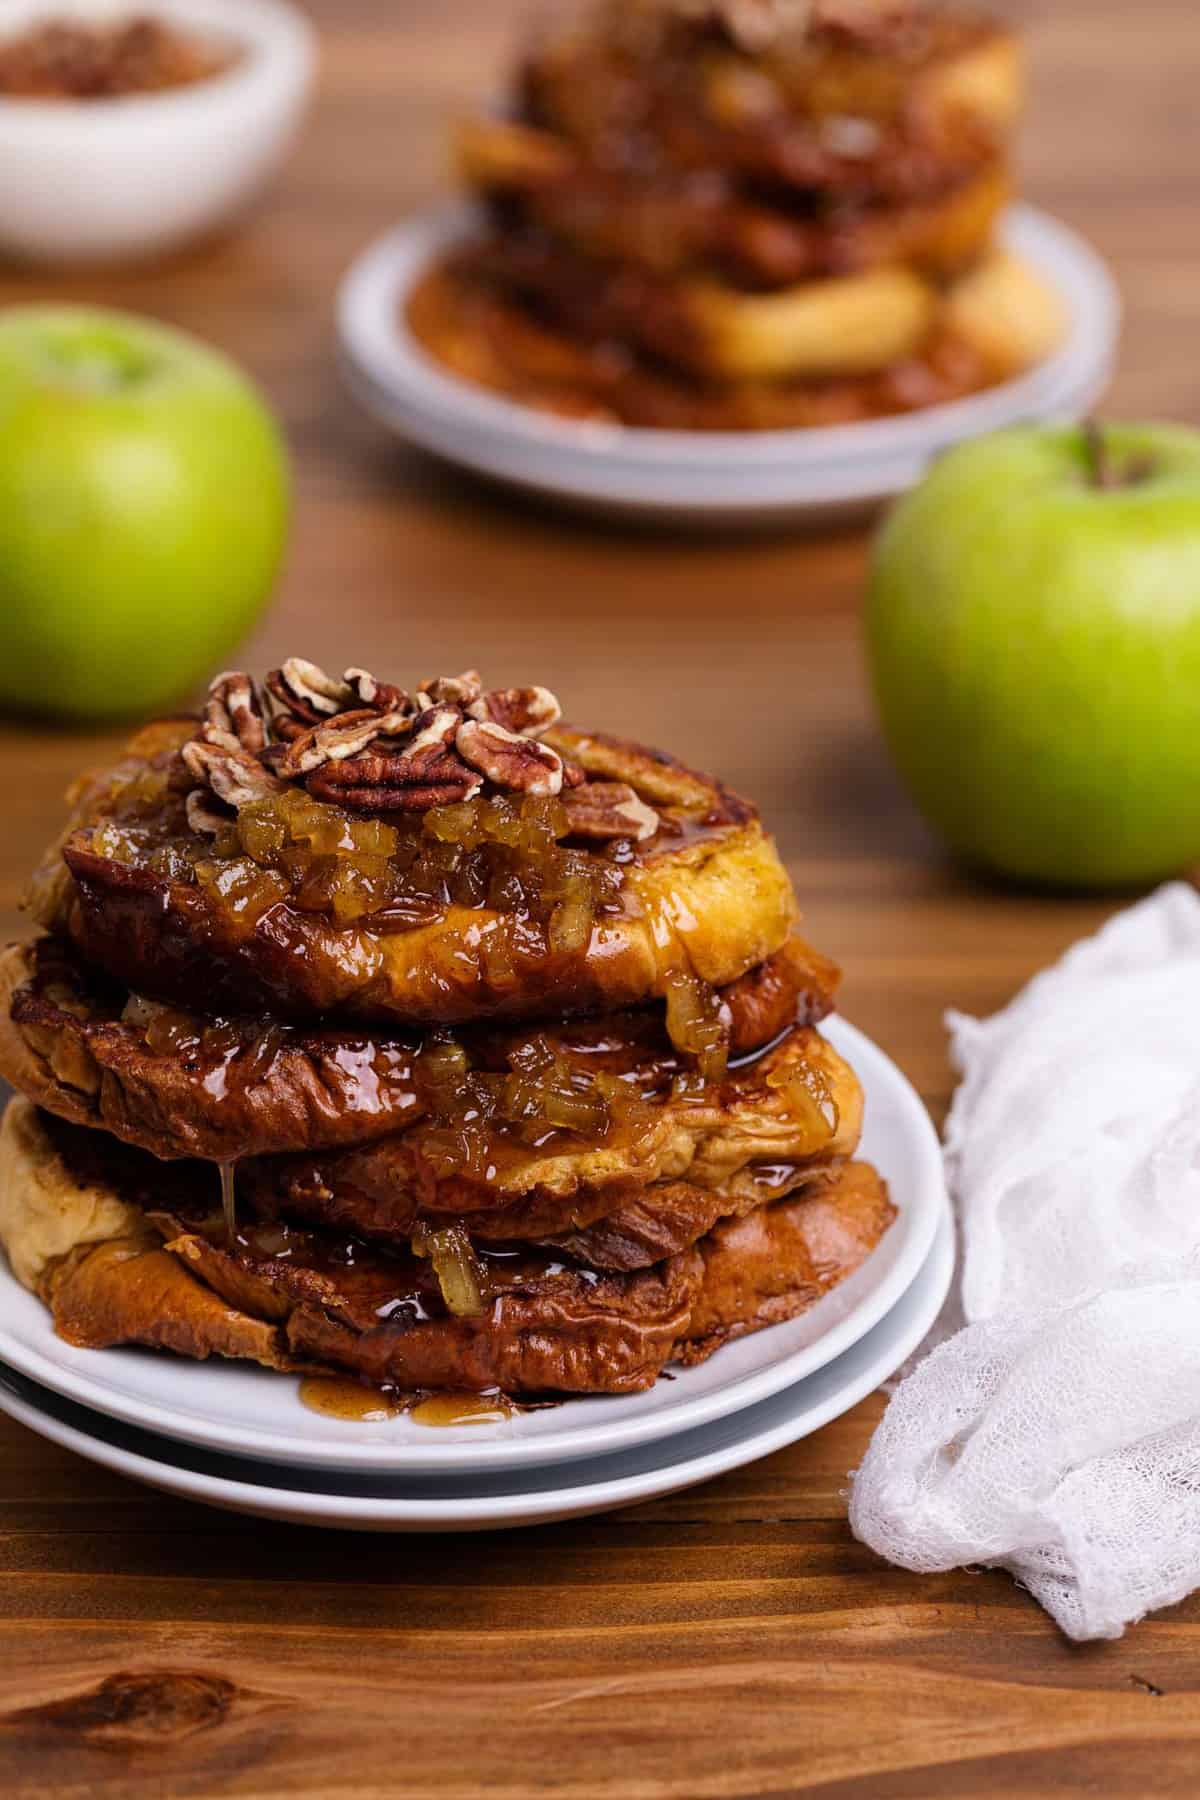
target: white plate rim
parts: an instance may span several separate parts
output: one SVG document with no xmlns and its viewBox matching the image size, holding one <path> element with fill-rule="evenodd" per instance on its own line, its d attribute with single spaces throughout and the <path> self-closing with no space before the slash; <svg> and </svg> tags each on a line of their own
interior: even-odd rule
<svg viewBox="0 0 1200 1800">
<path fill-rule="evenodd" d="M 1010 208 L 1003 227 L 1004 241 L 1043 272 L 1066 300 L 1073 323 L 1063 346 L 1039 366 L 985 392 L 896 418 L 826 427 L 757 432 L 691 432 L 557 419 L 475 386 L 444 369 L 423 349 L 403 323 L 403 301 L 432 258 L 479 227 L 472 209 L 457 204 L 416 215 L 374 241 L 349 269 L 338 292 L 336 316 L 342 359 L 356 397 L 385 423 L 424 447 L 485 474 L 572 498 L 641 506 L 714 507 L 733 512 L 786 504 L 830 504 L 893 488 L 912 479 L 912 469 L 954 441 L 1019 419 L 1080 410 L 1110 373 L 1120 317 L 1120 297 L 1106 264 L 1077 232 L 1034 206 Z"/>
<path fill-rule="evenodd" d="M 278 1486 L 230 1476 L 213 1476 L 147 1456 L 54 1418 L 0 1384 L 0 1409 L 39 1435 L 103 1467 L 178 1497 L 258 1517 L 343 1529 L 406 1531 L 466 1531 L 516 1527 L 581 1517 L 661 1497 L 698 1484 L 767 1455 L 817 1431 L 870 1394 L 917 1351 L 942 1309 L 955 1268 L 955 1236 L 949 1200 L 944 1196 L 933 1244 L 923 1267 L 897 1307 L 839 1360 L 761 1404 L 771 1412 L 770 1424 L 733 1435 L 715 1449 L 698 1448 L 685 1458 L 657 1461 L 633 1475 L 609 1474 L 606 1465 L 620 1462 L 621 1454 L 594 1459 L 592 1480 L 571 1486 L 553 1484 L 563 1468 L 547 1469 L 548 1485 L 532 1493 L 464 1495 L 455 1498 L 360 1496 L 288 1488 L 286 1469 Z M 586 1463 L 568 1465 L 569 1479 L 589 1471 Z M 820 1384 L 821 1398 L 812 1397 L 813 1384 Z"/>
<path fill-rule="evenodd" d="M 486 1427 L 428 1434 L 430 1443 L 385 1438 L 389 1423 L 368 1427 L 362 1440 L 348 1430 L 325 1437 L 272 1429 L 264 1423 L 232 1425 L 218 1414 L 219 1383 L 247 1373 L 294 1396 L 297 1378 L 216 1361 L 193 1364 L 126 1348 L 84 1352 L 56 1338 L 46 1310 L 20 1287 L 0 1255 L 0 1291 L 32 1326 L 37 1343 L 18 1335 L 8 1316 L 0 1316 L 0 1360 L 61 1396 L 131 1425 L 213 1450 L 261 1456 L 302 1466 L 387 1473 L 468 1471 L 570 1460 L 613 1452 L 693 1428 L 770 1396 L 837 1358 L 895 1305 L 923 1264 L 935 1235 L 945 1186 L 940 1144 L 923 1103 L 897 1066 L 863 1033 L 835 1014 L 821 1028 L 854 1068 L 866 1095 L 868 1132 L 873 1117 L 892 1116 L 917 1173 L 910 1190 L 892 1192 L 900 1216 L 862 1269 L 803 1316 L 728 1345 L 699 1370 L 678 1372 L 668 1397 L 650 1411 L 625 1402 L 646 1402 L 646 1395 L 583 1397 L 562 1402 L 552 1414 L 529 1414 L 533 1430 L 521 1438 L 521 1415 L 485 1438 Z M 170 1403 L 136 1391 L 139 1366 L 155 1388 L 162 1370 L 184 1390 L 184 1402 Z M 726 1383 L 709 1384 L 709 1376 L 731 1352 L 754 1358 L 759 1367 Z M 770 1356 L 771 1348 L 810 1329 L 823 1310 L 833 1316 L 828 1329 L 789 1353 Z M 887 1250 L 891 1264 L 849 1310 L 836 1317 L 857 1285 L 865 1286 Z M 188 1410 L 186 1391 L 203 1387 L 212 1411 Z M 688 1395 L 689 1376 L 701 1391 Z M 594 1417 L 579 1421 L 573 1407 Z"/>
</svg>

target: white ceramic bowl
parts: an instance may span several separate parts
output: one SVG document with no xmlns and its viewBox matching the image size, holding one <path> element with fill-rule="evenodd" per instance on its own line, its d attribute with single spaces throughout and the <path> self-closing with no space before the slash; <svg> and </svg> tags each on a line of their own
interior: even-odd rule
<svg viewBox="0 0 1200 1800">
<path fill-rule="evenodd" d="M 0 253 L 36 261 L 81 262 L 145 256 L 167 250 L 223 222 L 246 204 L 278 163 L 293 135 L 309 89 L 315 62 L 315 35 L 299 11 L 283 0 L 5 0 L 0 15 L 0 37 L 11 38 L 52 17 L 102 22 L 143 12 L 230 48 L 236 55 L 229 69 L 206 80 L 162 93 L 105 99 L 56 101 L 0 97 Z"/>
</svg>

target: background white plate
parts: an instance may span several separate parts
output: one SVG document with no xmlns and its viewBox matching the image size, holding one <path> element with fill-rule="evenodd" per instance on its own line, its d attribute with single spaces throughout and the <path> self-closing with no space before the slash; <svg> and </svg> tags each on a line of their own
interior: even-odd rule
<svg viewBox="0 0 1200 1800">
<path fill-rule="evenodd" d="M 899 1215 L 864 1267 L 802 1317 L 730 1344 L 697 1368 L 678 1371 L 643 1394 L 584 1398 L 487 1425 L 432 1430 L 404 1417 L 364 1424 L 321 1417 L 300 1404 L 297 1379 L 237 1362 L 198 1362 L 138 1349 L 81 1350 L 56 1337 L 46 1308 L 20 1286 L 0 1258 L 0 1360 L 60 1395 L 134 1425 L 194 1444 L 311 1467 L 399 1473 L 493 1469 L 609 1453 L 687 1430 L 754 1403 L 799 1381 L 839 1355 L 874 1326 L 909 1287 L 926 1258 L 946 1201 L 940 1147 L 923 1104 L 896 1066 L 858 1030 L 835 1016 L 822 1028 L 856 1070 L 867 1098 L 861 1155 L 876 1165 L 888 1180 Z"/>
<path fill-rule="evenodd" d="M 934 1244 L 915 1280 L 887 1316 L 842 1356 L 806 1380 L 735 1414 L 653 1445 L 594 1459 L 484 1476 L 380 1478 L 320 1475 L 181 1447 L 147 1433 L 103 1419 L 0 1369 L 0 1408 L 42 1436 L 123 1475 L 177 1496 L 284 1522 L 378 1531 L 475 1530 L 550 1522 L 605 1511 L 679 1491 L 773 1452 L 811 1433 L 848 1410 L 887 1379 L 919 1346 L 940 1312 L 954 1268 L 954 1237 L 948 1201 L 943 1196 Z"/>
<path fill-rule="evenodd" d="M 540 413 L 456 378 L 424 351 L 404 322 L 406 296 L 434 258 L 479 228 L 468 209 L 448 209 L 417 217 L 377 240 L 352 267 L 339 290 L 337 321 L 344 368 L 353 393 L 381 423 L 418 445 L 471 470 L 551 497 L 622 515 L 713 523 L 746 522 L 861 507 L 903 491 L 919 477 L 930 458 L 955 441 L 1011 423 L 1036 418 L 1078 418 L 1091 407 L 1110 379 L 1119 325 L 1119 298 L 1106 265 L 1080 236 L 1036 208 L 1012 208 L 1003 227 L 1003 239 L 1057 290 L 1067 305 L 1071 324 L 1061 349 L 1034 370 L 984 393 L 900 417 L 831 427 L 759 432 L 685 432 L 566 420 Z"/>
</svg>

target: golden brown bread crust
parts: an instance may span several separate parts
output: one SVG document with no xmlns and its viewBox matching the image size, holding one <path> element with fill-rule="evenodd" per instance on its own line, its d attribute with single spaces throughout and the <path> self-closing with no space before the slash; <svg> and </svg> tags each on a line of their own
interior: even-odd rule
<svg viewBox="0 0 1200 1800">
<path fill-rule="evenodd" d="M 659 1182 L 584 1227 L 537 1239 L 539 1245 L 586 1267 L 615 1271 L 639 1270 L 691 1248 L 723 1221 L 738 1219 L 782 1200 L 810 1194 L 840 1179 L 845 1164 L 834 1159 L 810 1166 L 799 1164 L 752 1164 L 715 1190 L 684 1181 Z"/>
<path fill-rule="evenodd" d="M 816 1166 L 853 1155 L 861 1132 L 862 1091 L 852 1070 L 815 1028 L 796 1029 L 764 1055 L 732 1071 L 720 1090 L 697 1098 L 663 1097 L 597 1140 L 558 1132 L 550 1144 L 530 1146 L 490 1138 L 478 1174 L 458 1165 L 442 1172 L 425 1127 L 325 1156 L 255 1160 L 243 1166 L 240 1179 L 256 1212 L 297 1216 L 315 1224 L 379 1240 L 406 1238 L 416 1229 L 463 1219 L 473 1235 L 489 1241 L 551 1237 L 586 1227 L 641 1197 L 653 1207 L 656 1183 L 677 1182 L 726 1196 L 718 1216 L 765 1197 L 757 1172 L 764 1167 L 789 1169 L 788 1185 L 800 1186 Z"/>
<path fill-rule="evenodd" d="M 413 1079 L 415 1044 L 400 1037 L 375 1037 L 349 1031 L 289 1029 L 251 1023 L 217 1032 L 219 1044 L 206 1056 L 198 1043 L 210 1023 L 200 1015 L 172 1015 L 143 1005 L 142 1014 L 161 1014 L 182 1044 L 153 1050 L 141 1025 L 123 1016 L 130 998 L 125 990 L 92 980 L 65 943 L 45 937 L 30 944 L 10 945 L 0 955 L 0 1076 L 38 1105 L 76 1124 L 98 1126 L 161 1157 L 207 1157 L 215 1160 L 360 1142 L 410 1124 L 423 1110 Z"/>
<path fill-rule="evenodd" d="M 574 334 L 523 294 L 475 270 L 472 254 L 434 267 L 410 296 L 408 323 L 426 350 L 455 376 L 521 404 L 568 419 L 593 419 L 647 428 L 707 431 L 774 430 L 827 426 L 895 415 L 965 397 L 997 378 L 971 345 L 944 330 L 935 328 L 917 352 L 875 372 L 786 380 L 701 381 L 631 348 L 614 357 L 611 338 Z M 602 296 L 606 277 L 581 265 L 566 271 L 571 286 Z M 654 321 L 643 311 L 644 328 L 666 334 L 684 330 L 672 308 Z M 559 258 L 554 277 L 556 284 L 565 270 Z M 522 256 L 523 275 L 530 260 Z"/>
<path fill-rule="evenodd" d="M 419 282 L 408 301 L 408 324 L 425 349 L 455 375 L 523 404 L 569 418 L 605 419 L 640 427 L 694 430 L 763 430 L 817 427 L 895 415 L 950 402 L 1006 379 L 1053 353 L 1066 327 L 1062 302 L 1033 270 L 1001 252 L 985 252 L 949 282 L 930 283 L 919 271 L 884 270 L 867 295 L 856 282 L 807 283 L 777 294 L 750 297 L 694 284 L 687 304 L 675 285 L 531 242 L 493 238 L 448 257 Z M 726 368 L 717 368 L 713 346 L 720 343 Z M 613 355 L 613 342 L 625 339 L 624 355 Z"/>
<path fill-rule="evenodd" d="M 609 1010 L 661 997 L 680 970 L 722 988 L 780 950 L 792 931 L 796 905 L 786 873 L 753 808 L 716 782 L 657 752 L 605 736 L 559 728 L 544 741 L 568 752 L 597 781 L 615 770 L 659 813 L 660 830 L 630 853 L 617 909 L 599 913 L 581 950 L 554 951 L 544 931 L 521 912 L 451 905 L 436 920 L 405 930 L 372 929 L 369 917 L 340 930 L 328 916 L 279 901 L 255 916 L 222 905 L 185 869 L 164 873 L 161 859 L 173 840 L 154 835 L 162 818 L 150 808 L 125 838 L 120 858 L 98 847 L 92 826 L 110 817 L 132 782 L 160 771 L 171 744 L 139 737 L 111 775 L 92 778 L 78 796 L 76 821 L 46 860 L 35 883 L 38 922 L 75 940 L 87 960 L 136 992 L 174 1004 L 234 1012 L 269 1010 L 283 1017 L 391 1027 Z"/>
<path fill-rule="evenodd" d="M 164 1248 L 160 1236 L 153 1234 L 117 1239 L 77 1250 L 49 1267 L 38 1285 L 38 1295 L 50 1310 L 58 1336 L 78 1347 L 98 1349 L 132 1343 L 201 1360 L 216 1356 L 252 1361 L 280 1370 L 298 1367 L 276 1325 L 232 1308 L 217 1292 L 192 1278 L 186 1260 Z"/>
<path fill-rule="evenodd" d="M 28 1158 L 34 1143 L 41 1185 L 55 1188 L 61 1221 L 77 1216 L 82 1234 L 75 1244 L 60 1230 L 58 1251 L 32 1278 L 63 1336 L 88 1347 L 137 1342 L 196 1357 L 229 1354 L 279 1367 L 334 1368 L 368 1382 L 408 1390 L 451 1387 L 524 1393 L 630 1392 L 650 1386 L 667 1360 L 699 1360 L 729 1338 L 800 1312 L 859 1265 L 894 1216 L 878 1176 L 857 1164 L 815 1192 L 759 1210 L 750 1221 L 718 1226 L 699 1246 L 632 1274 L 600 1274 L 539 1257 L 500 1260 L 489 1306 L 476 1317 L 456 1317 L 443 1310 L 431 1266 L 419 1259 L 362 1253 L 348 1265 L 319 1234 L 244 1226 L 232 1248 L 215 1228 L 200 1229 L 171 1214 L 139 1213 L 116 1192 L 109 1197 L 131 1213 L 110 1236 L 94 1240 L 95 1196 L 87 1194 L 26 1101 L 13 1102 L 24 1130 L 0 1135 L 3 1184 L 9 1199 L 0 1229 L 11 1260 L 20 1257 Z M 165 1247 L 156 1248 L 149 1227 L 156 1229 Z"/>
<path fill-rule="evenodd" d="M 143 1224 L 134 1202 L 126 1198 L 107 1170 L 98 1170 L 91 1179 L 86 1171 L 66 1169 L 44 1118 L 28 1100 L 19 1095 L 10 1101 L 0 1120 L 0 1239 L 18 1281 L 35 1291 L 46 1270 L 80 1248 L 138 1234 Z"/>
<path fill-rule="evenodd" d="M 419 1039 L 233 1020 L 216 1025 L 202 1015 L 170 1012 L 90 975 L 64 940 L 44 938 L 0 951 L 0 1076 L 36 1104 L 74 1123 L 98 1126 L 161 1157 L 197 1156 L 218 1160 L 354 1146 L 405 1129 L 426 1114 L 429 1106 L 418 1076 Z M 834 965 L 794 939 L 773 957 L 722 992 L 730 1023 L 730 1053 L 736 1058 L 770 1042 L 791 1025 L 819 1021 L 831 1008 L 839 974 Z M 654 1062 L 662 1079 L 686 1066 L 666 1042 L 660 1015 L 646 1011 L 597 1020 L 586 1028 L 590 1043 L 602 1038 Z M 464 1035 L 468 1053 L 502 1069 L 525 1034 L 492 1033 Z"/>
<path fill-rule="evenodd" d="M 243 1251 L 233 1255 L 205 1237 L 185 1232 L 168 1240 L 168 1249 L 229 1305 L 252 1316 L 265 1311 L 278 1318 L 290 1353 L 301 1363 L 331 1367 L 371 1384 L 408 1391 L 453 1388 L 482 1391 L 498 1387 L 507 1394 L 631 1392 L 651 1385 L 685 1332 L 702 1268 L 696 1250 L 630 1275 L 597 1275 L 545 1261 L 533 1263 L 476 1318 L 430 1313 L 436 1301 L 419 1268 L 396 1274 L 376 1265 L 341 1271 L 297 1260 L 265 1258 Z M 397 1292 L 413 1293 L 415 1304 L 394 1306 Z"/>
<path fill-rule="evenodd" d="M 704 1272 L 679 1360 L 687 1365 L 703 1361 L 726 1342 L 796 1315 L 857 1268 L 882 1237 L 895 1215 L 886 1187 L 870 1164 L 850 1163 L 829 1180 L 806 1189 L 802 1198 L 729 1220 L 700 1243 Z"/>
<path fill-rule="evenodd" d="M 478 191 L 502 200 L 501 217 L 508 232 L 518 220 L 523 232 L 604 265 L 618 265 L 664 281 L 704 272 L 741 289 L 769 291 L 900 260 L 939 273 L 951 274 L 985 248 L 1011 190 L 1005 160 L 999 152 L 962 172 L 951 171 L 942 185 L 882 205 L 860 203 L 814 215 L 776 208 L 721 181 L 701 183 L 678 176 L 647 178 L 646 172 L 580 165 L 551 135 L 501 120 L 481 120 L 464 127 L 459 135 L 459 166 Z"/>
<path fill-rule="evenodd" d="M 844 20 L 826 30 L 815 17 L 806 33 L 781 34 L 777 41 L 740 45 L 713 27 L 716 20 L 670 19 L 660 31 L 645 31 L 634 7 L 597 9 L 595 18 L 546 34 L 524 61 L 511 111 L 519 123 L 540 129 L 586 166 L 639 164 L 676 173 L 715 172 L 787 199 L 817 195 L 846 205 L 893 202 L 938 188 L 988 157 L 1005 138 L 1020 108 L 1022 76 L 1017 40 L 995 21 L 961 7 L 920 6 L 888 31 L 846 31 Z M 857 132 L 841 130 L 848 118 L 858 123 Z"/>
</svg>

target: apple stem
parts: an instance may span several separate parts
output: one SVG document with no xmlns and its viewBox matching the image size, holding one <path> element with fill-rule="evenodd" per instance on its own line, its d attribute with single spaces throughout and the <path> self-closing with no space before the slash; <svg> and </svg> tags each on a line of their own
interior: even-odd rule
<svg viewBox="0 0 1200 1800">
<path fill-rule="evenodd" d="M 1107 440 L 1101 423 L 1095 417 L 1088 417 L 1082 426 L 1085 451 L 1091 484 L 1099 489 L 1106 490 L 1119 485 L 1119 477 L 1112 463 Z"/>
<path fill-rule="evenodd" d="M 1121 468 L 1114 462 L 1110 442 L 1100 421 L 1090 416 L 1082 425 L 1083 442 L 1090 484 L 1099 490 L 1108 491 L 1135 485 L 1149 478 L 1154 472 L 1154 459 L 1148 454 L 1130 459 Z"/>
</svg>

